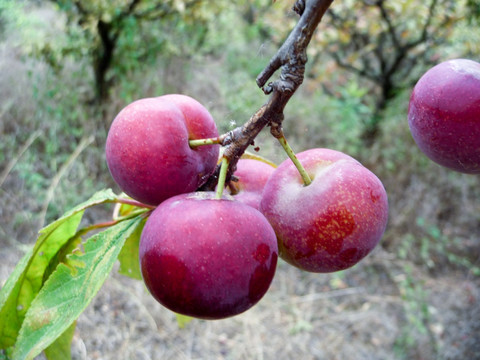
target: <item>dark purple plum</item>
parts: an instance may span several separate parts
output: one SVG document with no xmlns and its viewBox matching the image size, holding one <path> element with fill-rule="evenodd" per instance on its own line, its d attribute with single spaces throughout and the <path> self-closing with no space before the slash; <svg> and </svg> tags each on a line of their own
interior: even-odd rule
<svg viewBox="0 0 480 360">
<path fill-rule="evenodd" d="M 429 70 L 422 76 L 415 86 L 411 95 L 408 112 L 408 121 L 412 136 L 420 149 L 425 155 L 435 162 L 450 169 L 469 174 L 480 174 L 480 63 L 465 59 L 455 59 L 440 63 Z"/>
<path fill-rule="evenodd" d="M 170 310 L 181 314 L 204 319 L 220 319 L 240 314 L 255 305 L 266 293 L 274 276 L 278 254 L 277 242 L 274 231 L 263 215 L 257 210 L 243 203 L 225 198 L 216 200 L 214 192 L 198 192 L 175 196 L 161 203 L 150 215 L 142 232 L 139 251 L 141 270 L 145 284 L 155 299 Z"/>
</svg>

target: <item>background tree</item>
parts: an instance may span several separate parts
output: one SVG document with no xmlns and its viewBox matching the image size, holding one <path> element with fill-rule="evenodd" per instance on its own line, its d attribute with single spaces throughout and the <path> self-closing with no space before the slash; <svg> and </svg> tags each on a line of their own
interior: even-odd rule
<svg viewBox="0 0 480 360">
<path fill-rule="evenodd" d="M 181 29 L 183 35 L 187 40 L 182 44 L 189 44 L 193 46 L 201 44 L 202 40 L 215 13 L 220 7 L 209 0 L 193 1 L 116 0 L 112 1 L 92 0 L 51 0 L 66 16 L 67 21 L 66 32 L 66 42 L 61 48 L 56 48 L 50 43 L 43 44 L 37 51 L 54 67 L 62 66 L 65 56 L 70 55 L 77 57 L 88 56 L 94 76 L 94 102 L 103 103 L 108 99 L 110 89 L 120 74 L 139 67 L 143 64 L 155 59 L 161 52 L 169 50 L 172 29 Z"/>
<path fill-rule="evenodd" d="M 470 23 L 477 21 L 477 23 L 480 19 L 480 3 L 476 0 L 467 0 L 467 7 L 469 10 L 467 15 Z"/>
<path fill-rule="evenodd" d="M 392 1 L 384 0 L 364 0 L 360 1 L 343 1 L 328 11 L 328 19 L 317 36 L 316 54 L 313 61 L 318 64 L 323 54 L 327 54 L 337 66 L 350 72 L 365 80 L 369 90 L 372 112 L 370 118 L 365 121 L 362 137 L 365 144 L 372 145 L 377 136 L 384 111 L 391 100 L 403 90 L 411 87 L 416 81 L 424 70 L 438 61 L 442 48 L 451 37 L 456 23 L 461 20 L 465 5 L 464 1 L 444 0 L 431 0 L 421 3 L 411 0 Z M 326 89 L 332 93 L 336 92 L 327 84 Z"/>
</svg>

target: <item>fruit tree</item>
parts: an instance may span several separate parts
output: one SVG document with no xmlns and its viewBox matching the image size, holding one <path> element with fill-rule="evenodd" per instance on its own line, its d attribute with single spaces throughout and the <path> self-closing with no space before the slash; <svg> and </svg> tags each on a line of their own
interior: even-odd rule
<svg viewBox="0 0 480 360">
<path fill-rule="evenodd" d="M 142 281 L 158 303 L 179 314 L 208 320 L 221 319 L 242 313 L 258 303 L 267 292 L 274 277 L 279 257 L 300 270 L 312 272 L 334 272 L 352 267 L 370 253 L 379 242 L 386 228 L 388 216 L 387 194 L 380 180 L 369 170 L 349 155 L 320 147 L 304 151 L 296 155 L 288 143 L 282 128 L 285 106 L 304 80 L 307 48 L 318 25 L 333 0 L 297 0 L 293 8 L 299 21 L 255 82 L 269 98 L 244 124 L 225 134 L 219 134 L 213 118 L 205 107 L 187 95 L 173 94 L 137 100 L 125 107 L 112 122 L 106 141 L 106 166 L 123 193 L 117 195 L 111 190 L 100 191 L 40 230 L 35 245 L 19 262 L 0 292 L 0 359 L 31 359 L 44 351 L 47 358 L 52 359 L 58 350 L 70 346 L 77 319 L 101 287 L 116 261 L 120 260 L 120 273 Z M 470 96 L 478 85 L 478 65 L 461 63 L 460 82 L 470 81 L 459 99 L 445 102 L 435 108 L 425 95 L 423 83 L 418 85 L 412 97 L 410 123 L 421 148 L 431 146 L 449 160 L 450 154 L 441 146 L 468 147 L 453 153 L 465 169 L 475 173 L 478 169 L 478 97 Z M 266 126 L 285 151 L 286 160 L 277 167 L 268 160 L 247 150 Z M 113 216 L 109 221 L 86 225 L 82 221 L 85 210 L 101 204 L 115 204 Z M 425 92 L 448 98 L 460 93 L 454 89 L 430 89 Z M 444 137 L 445 132 L 457 134 L 462 141 L 455 143 L 455 136 L 441 143 L 430 140 Z M 452 119 L 461 99 L 465 118 Z M 470 136 L 457 129 L 459 123 L 463 123 Z M 439 71 L 449 74 L 457 65 Z M 280 73 L 276 80 L 269 81 L 278 69 Z M 437 126 L 438 121 L 447 124 L 444 128 Z M 467 107 L 467 97 L 474 102 Z M 429 74 L 424 82 L 430 85 Z"/>
</svg>

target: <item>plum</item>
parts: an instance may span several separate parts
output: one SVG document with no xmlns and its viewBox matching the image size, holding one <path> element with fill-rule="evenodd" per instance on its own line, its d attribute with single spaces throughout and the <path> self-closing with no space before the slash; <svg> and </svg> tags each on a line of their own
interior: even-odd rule
<svg viewBox="0 0 480 360">
<path fill-rule="evenodd" d="M 408 122 L 412 136 L 422 152 L 433 161 L 445 167 L 459 172 L 473 174 L 480 174 L 480 63 L 466 59 L 453 59 L 439 64 L 427 71 L 416 84 L 411 95 L 408 112 Z"/>
<path fill-rule="evenodd" d="M 237 168 L 234 174 L 238 181 L 232 182 L 235 190 L 229 189 L 230 194 L 233 195 L 235 200 L 242 202 L 259 210 L 259 206 L 264 186 L 275 169 L 273 166 L 268 163 L 254 159 L 239 159 L 237 163 Z"/>
<path fill-rule="evenodd" d="M 273 173 L 265 186 L 260 205 L 260 209 L 275 230 L 278 240 L 280 257 L 289 263 L 303 270 L 311 272 L 332 272 L 349 268 L 357 263 L 373 250 L 385 232 L 388 216 L 388 206 L 387 195 L 382 183 L 375 175 L 352 157 L 338 151 L 317 148 L 298 153 L 297 157 L 313 181 L 306 187 L 301 176 L 291 160 L 284 161 Z"/>
<path fill-rule="evenodd" d="M 171 196 L 194 191 L 202 185 L 215 169 L 219 151 L 219 145 L 210 145 L 193 148 L 189 147 L 189 140 L 217 137 L 218 131 L 214 121 L 209 113 L 199 102 L 185 95 L 170 94 L 158 97 L 137 100 L 125 107 L 115 118 L 109 130 L 105 147 L 107 165 L 114 180 L 127 195 L 145 204 L 157 205 Z"/>
<path fill-rule="evenodd" d="M 257 303 L 267 291 L 275 274 L 278 255 L 278 247 L 274 231 L 263 215 L 257 210 L 243 203 L 226 198 L 216 199 L 213 191 L 176 195 L 162 203 L 151 213 L 142 232 L 139 250 L 141 270 L 145 284 L 155 299 L 170 310 L 181 314 L 204 319 L 220 319 L 236 315 L 245 311 Z"/>
</svg>

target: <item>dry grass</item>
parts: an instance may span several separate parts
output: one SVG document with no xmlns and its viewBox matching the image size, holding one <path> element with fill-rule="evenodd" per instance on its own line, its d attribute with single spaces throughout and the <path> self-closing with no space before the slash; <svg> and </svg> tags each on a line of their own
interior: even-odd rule
<svg viewBox="0 0 480 360">
<path fill-rule="evenodd" d="M 419 333 L 405 322 L 404 302 L 395 284 L 382 278 L 381 272 L 372 273 L 371 268 L 391 260 L 390 255 L 378 251 L 363 264 L 346 272 L 342 278 L 335 275 L 305 274 L 281 262 L 271 289 L 258 305 L 245 313 L 230 319 L 215 321 L 194 320 L 181 330 L 173 314 L 154 301 L 140 282 L 113 274 L 79 320 L 72 348 L 74 359 L 245 359 L 402 359 L 478 359 L 480 355 L 478 319 L 478 301 L 480 294 L 477 284 L 468 279 L 455 276 L 425 282 L 425 288 L 429 294 L 427 302 L 432 317 L 428 325 L 431 336 Z M 406 329 L 415 339 L 410 349 L 393 350 Z"/>
<path fill-rule="evenodd" d="M 307 274 L 280 261 L 273 284 L 264 298 L 252 309 L 236 317 L 217 321 L 193 320 L 183 328 L 179 328 L 175 315 L 157 303 L 148 293 L 142 282 L 130 279 L 113 272 L 93 301 L 79 319 L 72 347 L 73 359 L 113 359 L 117 360 L 150 359 L 342 359 L 476 359 L 480 358 L 480 330 L 479 319 L 480 283 L 466 272 L 454 272 L 439 278 L 433 278 L 418 268 L 415 269 L 415 281 L 422 285 L 426 298 L 409 299 L 401 285 L 407 274 L 402 270 L 405 264 L 379 248 L 362 263 L 340 274 Z M 7 277 L 20 253 L 17 248 L 2 243 L 0 281 Z M 426 333 L 407 320 L 409 306 L 426 306 L 430 317 L 425 323 Z M 405 336 L 411 337 L 410 342 L 401 342 Z"/>
</svg>

